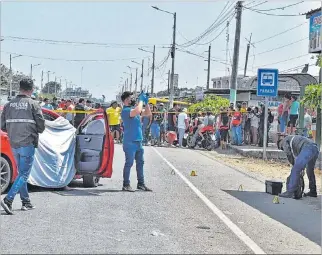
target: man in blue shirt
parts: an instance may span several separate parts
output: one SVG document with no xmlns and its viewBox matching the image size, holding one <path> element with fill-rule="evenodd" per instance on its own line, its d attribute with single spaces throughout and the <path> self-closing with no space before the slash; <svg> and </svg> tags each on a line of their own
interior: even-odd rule
<svg viewBox="0 0 322 255">
<path fill-rule="evenodd" d="M 297 101 L 297 97 L 293 95 L 291 98 L 292 104 L 291 102 L 290 111 L 289 121 L 290 133 L 291 135 L 295 133 L 295 129 L 298 118 L 300 105 L 299 101 Z"/>
<path fill-rule="evenodd" d="M 138 180 L 137 189 L 145 191 L 153 191 L 146 186 L 144 180 L 144 170 L 143 172 L 144 158 L 143 160 L 144 150 L 142 144 L 143 137 L 142 134 L 142 127 L 140 119 L 140 115 L 146 116 L 150 116 L 152 114 L 148 103 L 148 95 L 142 92 L 139 96 L 138 103 L 135 107 L 136 102 L 133 97 L 133 93 L 126 91 L 120 96 L 124 106 L 122 111 L 121 116 L 123 123 L 124 128 L 123 141 L 123 150 L 125 154 L 125 163 L 123 173 L 123 186 L 122 190 L 124 191 L 135 192 L 130 185 L 130 171 L 135 159 L 136 161 L 137 178 Z M 145 105 L 145 110 L 142 114 L 144 103 Z"/>
</svg>

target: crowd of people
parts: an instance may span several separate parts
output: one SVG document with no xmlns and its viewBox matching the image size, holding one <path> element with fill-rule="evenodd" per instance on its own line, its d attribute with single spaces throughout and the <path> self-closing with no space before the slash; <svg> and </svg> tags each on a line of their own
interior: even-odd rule
<svg viewBox="0 0 322 255">
<path fill-rule="evenodd" d="M 199 135 L 203 138 L 201 131 L 204 126 L 213 126 L 216 137 L 223 149 L 227 147 L 227 143 L 234 145 L 249 145 L 263 147 L 264 139 L 264 105 L 258 106 L 247 106 L 246 101 L 241 104 L 237 104 L 235 108 L 232 103 L 228 108 L 221 108 L 219 114 L 214 115 L 210 110 L 206 109 L 202 112 L 194 113 L 188 113 L 187 109 L 176 104 L 168 111 L 163 103 L 155 105 L 150 104 L 152 116 L 141 116 L 140 119 L 142 125 L 143 139 L 143 145 L 163 145 L 183 147 L 183 138 L 191 126 L 194 134 L 193 144 Z M 292 95 L 286 94 L 282 103 L 278 106 L 277 113 L 277 122 L 278 120 L 277 132 L 284 134 L 294 134 L 298 123 L 300 104 L 296 96 Z M 59 100 L 54 97 L 51 101 L 47 98 L 39 98 L 40 106 L 50 110 L 64 110 L 87 111 L 95 109 L 103 110 L 101 104 L 98 103 L 94 104 L 90 99 L 63 99 Z M 109 118 L 109 126 L 116 143 L 121 143 L 123 136 L 123 128 L 121 116 L 122 106 L 114 100 L 106 111 Z M 314 113 L 309 109 L 305 109 L 303 136 L 311 138 L 314 137 L 315 132 L 313 123 L 314 119 Z M 77 127 L 81 121 L 85 118 L 86 113 L 61 113 L 71 124 Z M 268 113 L 267 131 L 269 131 L 274 120 L 274 116 L 269 108 Z"/>
</svg>

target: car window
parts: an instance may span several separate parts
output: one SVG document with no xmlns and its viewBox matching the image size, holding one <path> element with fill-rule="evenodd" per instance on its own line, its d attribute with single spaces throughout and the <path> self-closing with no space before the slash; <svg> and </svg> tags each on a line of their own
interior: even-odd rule
<svg viewBox="0 0 322 255">
<path fill-rule="evenodd" d="M 56 118 L 49 114 L 45 113 L 43 113 L 44 119 L 50 121 L 54 121 Z"/>
<path fill-rule="evenodd" d="M 98 120 L 93 120 L 88 122 L 83 129 L 82 128 L 81 134 L 88 135 L 105 135 L 106 130 L 105 129 L 105 123 L 104 119 L 96 119 Z"/>
</svg>

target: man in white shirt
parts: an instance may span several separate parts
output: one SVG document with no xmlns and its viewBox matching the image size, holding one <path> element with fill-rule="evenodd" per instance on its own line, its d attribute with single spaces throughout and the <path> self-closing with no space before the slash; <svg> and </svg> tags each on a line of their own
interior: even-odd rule
<svg viewBox="0 0 322 255">
<path fill-rule="evenodd" d="M 182 143 L 185 132 L 185 131 L 188 127 L 189 124 L 188 123 L 187 109 L 185 107 L 180 114 L 178 116 L 178 125 L 179 143 L 179 147 L 182 147 Z"/>
<path fill-rule="evenodd" d="M 305 110 L 304 123 L 304 131 L 303 136 L 307 137 L 309 136 L 308 134 L 312 127 L 312 116 L 310 114 L 310 110 L 306 108 Z"/>
</svg>

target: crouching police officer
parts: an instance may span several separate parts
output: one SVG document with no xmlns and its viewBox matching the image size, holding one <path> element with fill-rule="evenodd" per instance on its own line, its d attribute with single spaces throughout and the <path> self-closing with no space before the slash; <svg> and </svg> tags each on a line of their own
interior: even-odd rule
<svg viewBox="0 0 322 255">
<path fill-rule="evenodd" d="M 303 194 L 306 196 L 317 197 L 316 181 L 314 171 L 315 163 L 318 158 L 319 154 L 319 150 L 317 145 L 311 140 L 302 136 L 297 135 L 293 136 L 287 136 L 281 140 L 278 141 L 278 148 L 283 150 L 286 154 L 289 162 L 293 165 L 287 186 L 287 191 L 281 194 L 280 197 L 293 198 L 300 198 L 296 196 L 299 186 L 301 172 L 306 168 L 306 172 L 309 180 L 309 186 L 310 192 Z"/>
<path fill-rule="evenodd" d="M 22 201 L 22 211 L 36 208 L 31 204 L 27 187 L 27 181 L 29 177 L 34 158 L 35 150 L 38 144 L 39 134 L 43 132 L 45 128 L 45 121 L 40 107 L 37 101 L 34 101 L 31 97 L 33 90 L 33 81 L 29 79 L 20 80 L 20 91 L 19 95 L 4 106 L 1 118 L 1 130 L 7 132 L 9 137 L 11 146 L 16 162 L 19 174 L 18 175 L 7 195 L 1 203 L 1 205 L 7 214 L 13 214 L 12 203 L 17 193 L 20 192 L 20 196 Z"/>
</svg>

